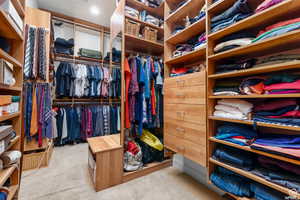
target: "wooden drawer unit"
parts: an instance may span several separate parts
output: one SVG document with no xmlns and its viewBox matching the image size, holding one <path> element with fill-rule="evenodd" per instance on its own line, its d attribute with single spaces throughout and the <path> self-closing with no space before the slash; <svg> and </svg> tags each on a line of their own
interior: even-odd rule
<svg viewBox="0 0 300 200">
<path fill-rule="evenodd" d="M 171 119 L 166 119 L 165 121 L 164 128 L 164 132 L 165 134 L 172 135 L 185 140 L 201 145 L 206 145 L 206 126 L 207 125 L 203 124 L 202 125 L 193 123 L 185 122 L 180 121 Z"/>
<path fill-rule="evenodd" d="M 205 125 L 206 119 L 206 106 L 204 105 L 199 105 L 179 104 L 165 104 L 164 107 L 164 119 L 166 120 L 171 119 L 178 120 L 180 124 L 182 122 L 180 121 L 190 122 L 198 124 L 202 124 Z"/>
<path fill-rule="evenodd" d="M 167 90 L 170 88 L 184 88 L 194 86 L 205 85 L 206 81 L 206 72 L 198 72 L 196 73 L 188 74 L 183 76 L 168 78 L 165 79 L 165 83 L 164 86 L 166 89 Z"/>
<path fill-rule="evenodd" d="M 206 166 L 206 144 L 204 145 L 196 144 L 187 140 L 181 138 L 170 134 L 165 134 L 164 137 L 165 146 L 171 150 L 177 153 L 181 154 L 191 160 L 203 166 Z"/>
<path fill-rule="evenodd" d="M 164 100 L 166 104 L 205 104 L 206 100 L 205 86 L 189 86 L 191 87 L 177 88 L 171 88 L 165 89 L 164 93 Z"/>
</svg>

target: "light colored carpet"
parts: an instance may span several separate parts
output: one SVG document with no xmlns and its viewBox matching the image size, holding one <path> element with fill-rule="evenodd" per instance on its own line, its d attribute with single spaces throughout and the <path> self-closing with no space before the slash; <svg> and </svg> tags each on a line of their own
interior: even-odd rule
<svg viewBox="0 0 300 200">
<path fill-rule="evenodd" d="M 78 145 L 55 148 L 49 167 L 38 170 L 24 172 L 23 174 L 20 195 L 20 200 L 217 200 L 222 198 L 215 193 L 178 170 L 172 167 L 161 170 L 144 177 L 139 178 L 124 184 L 119 185 L 96 193 L 93 189 L 87 167 L 87 144 L 80 144 Z"/>
</svg>

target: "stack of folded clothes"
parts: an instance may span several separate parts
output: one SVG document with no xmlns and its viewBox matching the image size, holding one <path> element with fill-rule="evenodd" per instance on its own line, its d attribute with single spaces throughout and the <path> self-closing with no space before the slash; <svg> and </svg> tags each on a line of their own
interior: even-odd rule
<svg viewBox="0 0 300 200">
<path fill-rule="evenodd" d="M 151 24 L 158 26 L 160 25 L 160 21 L 159 18 L 157 18 L 153 16 L 148 14 L 147 11 L 145 11 L 145 10 L 141 12 L 140 15 L 140 20 L 144 21 Z"/>
<path fill-rule="evenodd" d="M 224 80 L 220 80 L 216 82 L 213 92 L 213 95 L 218 96 L 223 95 L 227 95 L 231 96 L 240 94 L 239 93 L 239 90 L 240 82 L 235 80 L 231 81 Z"/>
<path fill-rule="evenodd" d="M 253 106 L 253 104 L 243 100 L 237 99 L 223 99 L 218 101 L 216 107 L 215 105 L 215 110 L 213 115 L 216 117 L 228 118 L 233 119 L 238 119 L 243 120 L 248 119 L 250 118 L 249 114 L 251 113 Z"/>
<path fill-rule="evenodd" d="M 227 146 L 219 145 L 215 150 L 213 154 L 213 159 L 232 165 L 236 167 L 244 170 L 249 171 L 253 170 L 255 165 L 255 157 L 249 152 L 244 151 L 234 148 Z"/>
<path fill-rule="evenodd" d="M 55 47 L 55 53 L 57 53 L 71 55 L 74 53 L 74 39 L 70 39 L 68 40 L 61 38 L 57 38 L 54 43 Z"/>
<path fill-rule="evenodd" d="M 206 34 L 205 32 L 201 34 L 193 37 L 189 39 L 186 43 L 182 44 L 180 44 L 176 45 L 175 51 L 173 53 L 173 57 L 176 57 L 181 56 L 192 51 L 199 49 L 206 45 Z"/>
<path fill-rule="evenodd" d="M 206 67 L 204 66 L 199 65 L 201 66 L 189 67 L 190 68 L 184 67 L 176 67 L 175 69 L 175 67 L 171 69 L 170 76 L 170 77 L 174 77 L 181 76 L 187 74 L 193 73 L 196 72 L 200 72 L 201 68 L 202 67 Z"/>
<path fill-rule="evenodd" d="M 220 40 L 219 39 L 219 43 L 215 46 L 214 51 L 216 53 L 218 53 L 229 50 L 239 47 L 246 46 L 252 43 L 255 37 L 256 36 L 251 33 L 245 32 L 237 32 L 239 33 L 235 33 L 228 36 L 226 36 Z"/>
<path fill-rule="evenodd" d="M 250 77 L 243 79 L 239 87 L 240 93 L 245 95 L 258 94 L 260 94 L 259 95 L 264 93 L 264 82 L 266 79 L 265 77 L 261 76 L 253 76 L 255 77 Z"/>
<path fill-rule="evenodd" d="M 118 63 L 122 62 L 121 61 L 121 51 L 116 49 L 117 48 L 113 48 L 112 51 L 112 61 Z M 107 54 L 104 59 L 104 60 L 108 62 L 109 60 L 110 62 L 110 52 L 107 52 Z"/>
<path fill-rule="evenodd" d="M 266 180 L 279 185 L 286 187 L 295 191 L 300 192 L 300 171 L 298 166 L 290 163 L 270 158 L 269 157 L 259 156 L 257 160 L 258 160 L 258 164 L 260 165 L 250 172 Z"/>
<path fill-rule="evenodd" d="M 225 28 L 235 23 L 252 15 L 253 11 L 252 10 L 249 6 L 248 4 L 248 0 L 237 0 L 232 7 L 229 8 L 222 13 L 216 16 L 211 19 L 211 32 L 215 32 Z"/>
<path fill-rule="evenodd" d="M 229 123 L 225 123 L 217 128 L 217 132 L 215 138 L 220 140 L 224 140 L 230 142 L 244 146 L 248 146 L 248 145 L 251 141 L 257 137 L 257 132 L 253 130 L 253 128 L 246 125 L 237 124 Z"/>
<path fill-rule="evenodd" d="M 258 103 L 255 105 L 254 110 L 253 120 L 255 121 L 269 123 L 284 125 L 296 126 L 300 126 L 300 116 L 299 105 L 297 101 L 293 99 L 282 99 L 277 100 L 269 100 L 264 102 Z"/>
<path fill-rule="evenodd" d="M 175 8 L 170 10 L 169 13 L 170 14 L 174 13 L 175 12 L 182 6 L 186 3 L 192 0 L 183 0 L 185 1 L 180 1 L 176 6 Z"/>
<path fill-rule="evenodd" d="M 132 17 L 139 19 L 139 11 L 135 9 L 128 6 L 125 6 L 125 10 L 126 14 Z"/>
<path fill-rule="evenodd" d="M 206 45 L 206 34 L 205 32 L 196 37 L 197 39 L 196 41 L 192 43 L 193 45 L 193 49 L 196 50 L 201 48 Z"/>
<path fill-rule="evenodd" d="M 265 0 L 256 8 L 255 13 L 258 13 L 263 11 L 282 2 L 286 0 Z"/>
<path fill-rule="evenodd" d="M 255 64 L 256 63 L 256 59 L 244 59 L 239 60 L 230 60 L 223 64 L 218 64 L 215 69 L 216 71 L 216 73 L 224 73 L 237 70 L 240 70 L 252 68 Z"/>
<path fill-rule="evenodd" d="M 100 51 L 88 49 L 82 48 L 80 48 L 78 54 L 80 56 L 90 58 L 98 59 L 102 59 L 102 53 Z"/>
<path fill-rule="evenodd" d="M 269 55 L 257 58 L 255 64 L 254 63 L 253 67 L 263 67 L 269 65 L 284 63 L 284 62 L 299 61 L 300 59 L 300 54 L 299 54 L 292 52 L 287 52 L 285 53 Z"/>
<path fill-rule="evenodd" d="M 193 46 L 189 44 L 178 44 L 177 46 L 176 44 L 176 49 L 173 53 L 173 57 L 176 57 L 181 56 L 189 52 L 193 51 Z"/>
<path fill-rule="evenodd" d="M 285 74 L 287 73 L 281 74 L 283 73 L 279 74 L 274 74 L 268 77 L 267 78 L 264 82 L 264 90 L 266 94 L 283 94 L 296 93 L 300 93 L 300 77 L 299 75 Z"/>
<path fill-rule="evenodd" d="M 233 172 L 222 167 L 218 166 L 212 174 L 211 173 L 210 179 L 214 185 L 215 185 L 219 188 L 224 191 L 240 197 L 244 197 L 253 198 L 259 200 L 280 200 L 285 199 L 285 196 L 281 193 L 272 189 L 269 188 L 261 184 L 253 182 L 247 178 Z"/>
<path fill-rule="evenodd" d="M 251 144 L 251 148 L 258 150 L 275 154 L 280 155 L 294 159 L 300 160 L 300 136 L 298 135 L 290 135 L 270 134 L 262 134 Z"/>
<path fill-rule="evenodd" d="M 300 29 L 300 18 L 294 18 L 296 19 L 285 20 L 287 21 L 282 21 L 267 27 L 259 32 L 255 39 L 253 39 L 252 43 L 258 42 L 266 39 L 269 38 L 281 35 L 286 33 L 289 32 Z"/>
<path fill-rule="evenodd" d="M 205 3 L 199 12 L 198 15 L 194 17 L 189 20 L 190 24 L 192 24 L 198 21 L 203 18 L 206 14 L 206 5 Z"/>
</svg>

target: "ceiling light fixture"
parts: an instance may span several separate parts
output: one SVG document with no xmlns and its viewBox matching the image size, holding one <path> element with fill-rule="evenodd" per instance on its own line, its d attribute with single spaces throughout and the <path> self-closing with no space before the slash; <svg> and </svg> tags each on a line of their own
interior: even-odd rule
<svg viewBox="0 0 300 200">
<path fill-rule="evenodd" d="M 97 6 L 91 6 L 90 8 L 90 12 L 94 15 L 99 15 L 99 10 Z"/>
</svg>

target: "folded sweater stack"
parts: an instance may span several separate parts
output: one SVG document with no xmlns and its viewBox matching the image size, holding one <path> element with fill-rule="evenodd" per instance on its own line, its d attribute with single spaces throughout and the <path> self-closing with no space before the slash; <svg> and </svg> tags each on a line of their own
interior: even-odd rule
<svg viewBox="0 0 300 200">
<path fill-rule="evenodd" d="M 234 119 L 238 119 L 242 120 L 249 119 L 249 114 L 251 113 L 253 106 L 252 104 L 246 101 L 238 99 L 223 99 L 218 101 L 216 106 L 215 107 L 215 111 L 213 115 L 217 117 L 227 118 Z"/>
</svg>

